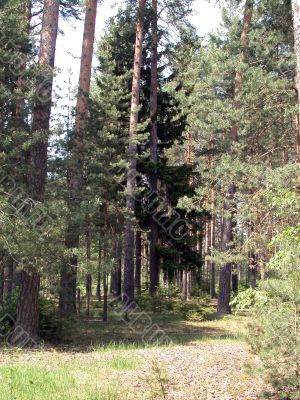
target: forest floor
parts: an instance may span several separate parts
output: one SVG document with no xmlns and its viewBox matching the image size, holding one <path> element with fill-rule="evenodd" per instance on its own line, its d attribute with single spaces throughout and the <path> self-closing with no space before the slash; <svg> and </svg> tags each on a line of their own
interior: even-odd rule
<svg viewBox="0 0 300 400">
<path fill-rule="evenodd" d="M 35 350 L 13 350 L 8 348 L 0 350 L 0 398 L 4 400 L 145 400 L 251 400 L 263 398 L 264 394 L 272 392 L 272 388 L 265 384 L 262 378 L 262 366 L 258 357 L 252 354 L 244 339 L 245 329 L 250 318 L 239 316 L 233 316 L 205 321 L 189 320 L 166 316 L 162 312 L 150 317 L 170 339 L 171 343 L 159 345 L 148 345 L 139 340 L 137 328 L 133 331 L 128 324 L 120 320 L 113 320 L 104 324 L 98 317 L 82 317 L 67 341 L 63 345 L 51 346 L 47 345 Z M 277 399 L 275 395 L 268 398 Z"/>
</svg>

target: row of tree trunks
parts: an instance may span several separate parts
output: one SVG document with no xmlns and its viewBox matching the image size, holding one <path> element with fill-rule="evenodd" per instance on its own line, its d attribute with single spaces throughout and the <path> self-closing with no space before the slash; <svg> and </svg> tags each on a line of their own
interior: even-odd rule
<svg viewBox="0 0 300 400">
<path fill-rule="evenodd" d="M 144 29 L 144 16 L 146 0 L 139 0 L 138 11 L 138 17 L 136 29 L 136 39 L 134 55 L 133 71 L 132 92 L 130 118 L 129 136 L 128 157 L 129 162 L 126 189 L 126 204 L 127 212 L 125 232 L 125 253 L 124 276 L 124 300 L 125 306 L 129 307 L 133 304 L 134 296 L 134 227 L 133 220 L 135 209 L 136 174 L 137 172 L 136 166 L 137 162 L 137 133 L 139 109 L 140 97 L 140 85 L 141 71 Z"/>
<path fill-rule="evenodd" d="M 122 250 L 121 241 L 120 237 L 117 236 L 114 243 L 114 251 L 115 265 L 111 275 L 111 291 L 114 297 L 117 298 L 121 296 L 122 290 Z"/>
<path fill-rule="evenodd" d="M 67 225 L 65 236 L 65 245 L 67 249 L 78 249 L 81 224 L 80 217 L 83 186 L 83 173 L 85 141 L 85 132 L 88 115 L 88 100 L 90 88 L 92 65 L 97 9 L 97 0 L 86 0 L 86 6 L 80 71 L 79 80 L 79 85 L 76 108 L 75 136 L 72 147 L 68 175 L 68 181 L 69 197 L 68 201 L 69 211 L 69 219 Z M 60 298 L 59 306 L 61 313 L 67 315 L 76 311 L 76 289 L 78 260 L 76 255 L 74 254 L 63 263 L 61 271 Z"/>
</svg>

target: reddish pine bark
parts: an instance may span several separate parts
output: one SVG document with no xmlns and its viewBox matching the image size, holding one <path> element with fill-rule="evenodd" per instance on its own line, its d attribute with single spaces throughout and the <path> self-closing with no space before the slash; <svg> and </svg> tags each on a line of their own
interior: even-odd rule
<svg viewBox="0 0 300 400">
<path fill-rule="evenodd" d="M 38 137 L 30 150 L 30 160 L 31 164 L 29 182 L 31 189 L 31 195 L 35 200 L 42 201 L 44 196 L 47 174 L 47 161 L 48 139 L 51 109 L 51 97 L 53 81 L 53 72 L 55 57 L 56 43 L 58 27 L 59 7 L 59 0 L 44 0 L 44 7 L 40 43 L 39 60 L 40 72 L 41 80 L 37 88 L 36 93 L 37 98 L 33 109 L 32 124 L 32 132 Z"/>
<path fill-rule="evenodd" d="M 144 34 L 144 18 L 145 4 L 146 0 L 139 0 L 138 13 L 138 18 L 136 32 L 136 39 L 133 69 L 132 94 L 131 104 L 130 121 L 129 135 L 128 158 L 129 164 L 126 189 L 126 206 L 129 214 L 126 220 L 125 237 L 125 252 L 124 275 L 124 302 L 129 308 L 134 299 L 134 232 L 132 219 L 135 209 L 136 168 L 136 162 L 137 150 L 136 137 L 138 121 L 138 114 L 140 91 L 141 66 L 142 62 L 142 50 Z"/>
<path fill-rule="evenodd" d="M 59 7 L 59 0 L 45 0 L 44 4 L 39 55 L 39 63 L 41 80 L 36 89 L 36 99 L 33 110 L 32 121 L 32 131 L 37 137 L 30 150 L 30 169 L 28 178 L 30 193 L 33 199 L 39 201 L 43 201 L 46 183 L 47 173 L 47 163 L 48 135 L 50 122 L 51 106 L 51 98 L 53 79 L 53 71 L 58 27 Z M 22 271 L 20 278 L 20 290 L 17 308 L 17 325 L 21 327 L 33 341 L 38 337 L 39 309 L 39 295 L 40 279 L 39 274 L 35 271 L 32 272 Z M 12 342 L 18 345 L 16 335 L 13 335 Z"/>
<path fill-rule="evenodd" d="M 90 88 L 92 65 L 93 51 L 97 10 L 97 0 L 86 0 L 86 8 L 82 48 L 78 96 L 77 95 L 75 130 L 75 135 L 68 173 L 69 177 L 68 185 L 69 195 L 69 204 L 70 215 L 65 234 L 65 245 L 67 249 L 79 248 L 80 223 L 79 218 L 83 184 L 84 139 L 88 110 L 88 99 Z M 60 300 L 59 304 L 60 310 L 63 314 L 74 313 L 76 310 L 76 294 L 77 268 L 78 260 L 76 255 L 74 255 L 64 262 L 61 271 L 61 279 Z"/>
<path fill-rule="evenodd" d="M 19 74 L 18 78 L 16 82 L 16 88 L 18 92 L 18 96 L 17 96 L 15 112 L 16 124 L 18 127 L 22 127 L 24 124 L 24 118 L 25 98 L 23 94 L 24 88 L 24 74 L 26 70 L 27 58 L 27 52 L 23 52 L 20 57 L 19 70 Z M 31 10 L 32 4 L 30 0 L 26 0 L 22 5 L 22 11 L 26 20 L 26 29 L 29 35 L 30 28 L 31 14 Z"/>
<path fill-rule="evenodd" d="M 38 295 L 40 287 L 40 275 L 36 272 L 29 272 L 22 270 L 20 279 L 21 281 L 19 297 L 17 308 L 17 317 L 14 331 L 9 338 L 10 344 L 21 347 L 32 346 L 38 338 L 39 326 L 39 297 Z"/>
</svg>

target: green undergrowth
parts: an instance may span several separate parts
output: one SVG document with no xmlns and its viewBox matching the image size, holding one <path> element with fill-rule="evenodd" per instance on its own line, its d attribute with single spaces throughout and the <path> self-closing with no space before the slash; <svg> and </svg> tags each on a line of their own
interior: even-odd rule
<svg viewBox="0 0 300 400">
<path fill-rule="evenodd" d="M 91 341 L 88 346 L 71 343 L 56 347 L 46 347 L 34 350 L 21 350 L 17 351 L 10 349 L 3 351 L 0 360 L 0 398 L 11 400 L 120 400 L 135 399 L 135 382 L 140 381 L 143 386 L 143 399 L 163 399 L 168 382 L 167 366 L 156 364 L 152 366 L 153 373 L 143 375 L 142 371 L 146 368 L 146 362 L 140 349 L 152 351 L 154 344 L 143 343 L 131 334 L 131 340 L 124 340 L 125 331 L 128 331 L 128 326 L 119 320 L 104 324 L 98 319 L 91 318 L 78 323 L 76 335 L 83 337 L 87 336 Z M 220 319 L 201 321 L 193 321 L 171 318 L 162 322 L 161 317 L 153 313 L 153 321 L 163 328 L 173 341 L 167 346 L 182 346 L 182 355 L 185 351 L 183 347 L 194 342 L 200 344 L 227 342 L 242 340 L 244 327 L 248 319 L 240 316 L 231 316 Z M 104 341 L 102 336 L 104 332 L 107 336 Z M 115 340 L 109 340 L 109 336 L 114 336 Z M 163 346 L 160 351 L 165 351 Z"/>
</svg>

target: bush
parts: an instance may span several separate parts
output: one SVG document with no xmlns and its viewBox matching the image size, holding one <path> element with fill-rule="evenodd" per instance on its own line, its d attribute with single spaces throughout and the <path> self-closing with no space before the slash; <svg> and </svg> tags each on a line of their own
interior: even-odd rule
<svg viewBox="0 0 300 400">
<path fill-rule="evenodd" d="M 258 306 L 250 306 L 254 314 L 255 318 L 250 330 L 249 341 L 254 351 L 260 355 L 265 365 L 269 381 L 278 389 L 282 399 L 291 400 L 300 400 L 300 394 L 300 226 L 287 227 L 273 239 L 272 244 L 276 244 L 276 251 L 268 266 L 274 278 L 261 284 L 261 288 L 267 295 L 269 301 L 263 302 Z"/>
<path fill-rule="evenodd" d="M 264 290 L 257 290 L 250 288 L 241 292 L 236 296 L 233 299 L 230 304 L 235 312 L 253 311 L 254 309 L 259 308 L 263 306 L 268 303 L 269 299 L 268 293 Z"/>
<path fill-rule="evenodd" d="M 67 321 L 61 318 L 57 311 L 57 307 L 55 303 L 47 298 L 40 298 L 39 331 L 39 335 L 41 339 L 48 340 L 53 340 L 55 341 L 63 339 L 67 334 L 70 328 L 71 321 Z M 4 305 L 0 307 L 0 317 L 8 315 L 14 320 L 16 320 L 17 314 L 18 290 L 15 290 L 12 295 L 7 298 Z M 1 326 L 1 333 L 4 337 L 12 328 L 11 324 L 8 322 Z"/>
<path fill-rule="evenodd" d="M 65 338 L 70 330 L 70 326 L 73 322 L 71 320 L 67 320 L 62 318 L 57 311 L 57 307 L 55 303 L 51 300 L 44 298 L 40 298 L 40 338 L 47 340 L 60 340 Z"/>
<path fill-rule="evenodd" d="M 269 301 L 259 307 L 255 307 L 255 320 L 250 326 L 250 333 L 248 336 L 248 340 L 254 351 L 259 354 L 263 361 L 266 369 L 268 380 L 276 387 L 283 397 L 281 398 L 299 400 L 300 396 L 300 314 L 297 308 L 300 304 L 300 287 L 297 294 L 299 305 L 295 308 L 293 301 L 289 283 L 279 280 L 274 280 L 265 285 L 270 295 Z"/>
</svg>

